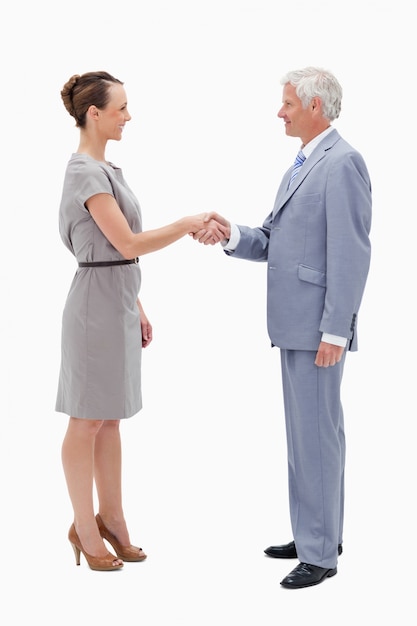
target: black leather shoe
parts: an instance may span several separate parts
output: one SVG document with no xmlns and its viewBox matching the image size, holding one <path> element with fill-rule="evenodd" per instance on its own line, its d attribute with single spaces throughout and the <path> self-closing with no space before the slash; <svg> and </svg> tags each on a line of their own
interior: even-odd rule
<svg viewBox="0 0 417 626">
<path fill-rule="evenodd" d="M 329 569 L 305 563 L 300 563 L 297 567 L 292 570 L 280 583 L 283 587 L 292 589 L 301 588 L 317 585 L 327 578 L 336 575 L 337 571 L 337 568 Z"/>
<path fill-rule="evenodd" d="M 295 542 L 293 541 L 287 544 L 278 546 L 271 546 L 264 550 L 265 554 L 271 557 L 276 558 L 281 558 L 286 559 L 297 558 L 297 554 Z M 343 551 L 342 544 L 338 544 L 338 551 L 339 557 Z"/>
</svg>

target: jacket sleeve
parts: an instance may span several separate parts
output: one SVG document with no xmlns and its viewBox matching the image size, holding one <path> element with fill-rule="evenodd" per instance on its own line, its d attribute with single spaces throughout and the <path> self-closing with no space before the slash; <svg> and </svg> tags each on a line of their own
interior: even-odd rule
<svg viewBox="0 0 417 626">
<path fill-rule="evenodd" d="M 240 239 L 234 251 L 225 250 L 225 253 L 229 256 L 233 256 L 237 258 L 260 262 L 267 262 L 269 241 L 272 221 L 272 212 L 266 219 L 262 227 L 251 228 L 247 226 L 239 225 L 238 226 L 240 233 Z"/>
<path fill-rule="evenodd" d="M 336 335 L 352 338 L 355 330 L 356 319 L 362 298 L 370 265 L 371 247 L 369 236 L 371 225 L 371 185 L 367 168 L 361 155 L 353 150 L 335 160 L 329 169 L 325 195 L 327 233 L 326 238 L 327 253 L 326 258 L 326 272 L 327 276 L 325 302 L 320 327 L 320 331 Z"/>
</svg>

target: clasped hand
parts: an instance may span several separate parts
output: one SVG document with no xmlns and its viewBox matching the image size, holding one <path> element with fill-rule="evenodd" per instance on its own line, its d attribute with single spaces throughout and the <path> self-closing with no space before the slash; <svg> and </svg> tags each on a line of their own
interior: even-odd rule
<svg viewBox="0 0 417 626">
<path fill-rule="evenodd" d="M 212 212 L 207 214 L 204 220 L 205 227 L 189 235 L 194 238 L 193 239 L 205 245 L 213 245 L 219 242 L 230 238 L 230 223 L 225 218 L 214 212 Z"/>
</svg>

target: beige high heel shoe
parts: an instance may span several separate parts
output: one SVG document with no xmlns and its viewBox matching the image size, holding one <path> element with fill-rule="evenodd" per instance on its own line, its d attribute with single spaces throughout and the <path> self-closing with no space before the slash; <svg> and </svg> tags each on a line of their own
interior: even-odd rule
<svg viewBox="0 0 417 626">
<path fill-rule="evenodd" d="M 96 519 L 101 537 L 108 541 L 116 552 L 117 556 L 127 562 L 137 562 L 145 560 L 147 556 L 142 549 L 132 545 L 126 546 L 121 545 L 117 538 L 114 536 L 104 524 L 99 514 L 97 514 Z"/>
<path fill-rule="evenodd" d="M 82 552 L 89 566 L 92 570 L 103 571 L 108 571 L 121 569 L 123 567 L 123 563 L 115 563 L 122 557 L 117 557 L 109 552 L 103 557 L 97 557 L 87 554 L 82 546 L 75 528 L 74 524 L 72 524 L 68 533 L 68 538 L 73 548 L 76 561 L 76 565 L 80 565 L 80 553 Z"/>
</svg>

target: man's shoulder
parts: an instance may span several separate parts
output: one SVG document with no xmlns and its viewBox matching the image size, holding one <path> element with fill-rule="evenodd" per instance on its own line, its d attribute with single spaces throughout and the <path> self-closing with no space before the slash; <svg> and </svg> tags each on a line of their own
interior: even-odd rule
<svg viewBox="0 0 417 626">
<path fill-rule="evenodd" d="M 334 157 L 342 155 L 344 156 L 348 155 L 357 156 L 361 156 L 359 151 L 340 135 L 340 133 L 335 129 L 321 142 L 322 146 L 326 152 Z M 325 144 L 326 139 L 328 139 L 328 143 Z"/>
</svg>

